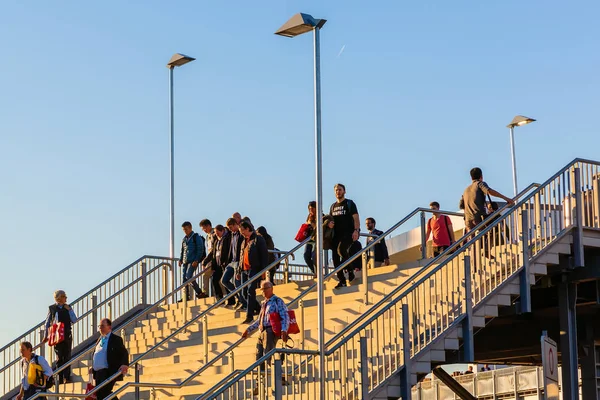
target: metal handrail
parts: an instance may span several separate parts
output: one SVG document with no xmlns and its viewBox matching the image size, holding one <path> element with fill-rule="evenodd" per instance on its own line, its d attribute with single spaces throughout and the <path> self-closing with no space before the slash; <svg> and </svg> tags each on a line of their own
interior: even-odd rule
<svg viewBox="0 0 600 400">
<path fill-rule="evenodd" d="M 319 354 L 318 351 L 314 350 L 288 349 L 282 348 L 274 348 L 260 358 L 240 373 L 236 379 L 232 380 L 215 393 L 206 393 L 198 397 L 194 400 L 206 400 L 212 397 L 213 398 L 223 393 L 242 378 L 265 362 L 270 358 L 276 353 L 291 354 L 299 354 L 310 355 L 315 356 Z"/>
<path fill-rule="evenodd" d="M 351 256 L 323 278 L 324 281 L 330 279 L 335 274 L 345 268 L 363 254 L 367 252 L 393 232 L 420 212 L 424 212 L 456 215 L 463 216 L 463 214 L 444 210 L 433 210 L 421 207 L 417 207 L 406 216 L 382 234 L 373 240 L 366 246 L 356 253 Z M 316 282 L 302 292 L 295 298 L 288 303 L 288 307 L 298 302 L 302 298 L 316 287 Z M 434 261 L 458 246 L 464 237 L 464 236 L 445 251 L 435 258 Z M 490 218 L 500 214 L 508 205 L 508 203 L 490 215 Z M 483 225 L 485 221 L 477 225 L 475 229 Z M 534 185 L 538 184 L 533 184 L 528 187 L 529 190 Z"/>
<path fill-rule="evenodd" d="M 480 234 L 473 239 L 481 237 L 481 232 L 486 233 L 494 227 L 498 221 L 503 220 L 503 217 L 488 226 L 484 226 L 491 220 L 508 208 L 508 203 L 497 210 L 469 232 L 465 234 L 447 249 L 431 260 L 428 264 L 424 266 L 412 276 L 410 280 L 406 280 L 381 299 L 378 304 L 386 304 L 408 285 L 413 283 L 418 279 L 420 275 L 427 274 L 427 278 L 440 267 L 446 263 L 454 259 L 460 252 L 455 251 L 460 247 L 467 247 L 471 242 L 471 240 L 464 244 L 462 243 L 466 237 L 473 235 L 473 233 L 480 229 Z M 327 347 L 344 335 L 355 326 L 363 320 L 378 307 L 374 306 L 368 311 L 364 313 L 355 320 L 346 326 L 332 338 L 328 342 L 325 347 Z M 534 182 L 514 197 L 518 198 L 522 196 L 533 188 L 540 188 L 544 186 Z M 435 264 L 444 257 L 446 259 L 433 270 L 428 272 L 428 267 Z M 528 196 L 520 201 L 519 204 L 527 200 L 537 192 L 537 189 Z M 514 207 L 518 207 L 516 203 Z M 485 230 L 481 230 L 483 226 Z"/>
<path fill-rule="evenodd" d="M 158 305 L 162 303 L 167 299 L 174 296 L 178 292 L 207 271 L 206 268 L 186 281 L 174 290 L 161 298 L 154 304 L 141 311 L 141 312 L 136 315 L 143 315 Z M 131 362 L 129 366 L 134 365 L 142 359 L 146 355 L 169 339 L 177 334 L 195 320 L 214 308 L 217 304 L 216 303 L 198 316 L 191 320 L 182 327 L 163 340 Z M 94 344 L 87 349 L 52 373 L 56 375 L 63 370 L 74 363 L 84 358 L 89 352 L 95 348 Z M 89 392 L 86 396 L 94 395 L 97 389 L 104 387 L 109 382 L 121 374 L 119 371 L 102 383 L 95 387 L 94 391 Z M 134 316 L 133 318 L 117 328 L 121 330 L 124 329 L 134 322 L 138 322 Z M 219 300 L 226 300 L 230 297 L 229 295 Z M 35 399 L 40 396 L 35 395 L 31 400 Z M 274 262 L 277 262 L 286 257 L 282 257 Z M 261 273 L 268 269 L 271 265 L 264 269 Z M 232 292 L 230 294 L 235 294 L 238 292 Z M 54 394 L 58 396 L 65 394 Z M 243 285 L 239 287 L 243 289 Z M 250 280 L 247 283 L 254 281 Z M 73 394 L 67 394 L 70 396 Z"/>
<path fill-rule="evenodd" d="M 129 327 L 131 324 L 139 322 L 139 316 L 142 316 L 156 307 L 161 305 L 166 300 L 174 296 L 192 282 L 197 279 L 206 272 L 206 270 L 202 270 L 169 293 L 165 295 L 153 304 L 148 306 L 126 321 L 118 326 L 119 331 Z M 88 354 L 95 349 L 95 343 L 73 358 L 59 368 L 53 371 L 53 374 L 56 375 L 68 367 L 84 358 L 84 356 Z M 162 263 L 162 266 L 171 265 L 167 263 Z"/>
<path fill-rule="evenodd" d="M 124 272 L 133 267 L 143 260 L 146 259 L 170 259 L 167 257 L 163 257 L 146 255 L 139 258 L 121 270 L 117 272 L 78 298 L 71 303 L 73 304 L 84 299 L 110 281 L 114 279 Z M 21 338 L 29 334 L 34 332 L 38 329 L 45 324 L 45 319 L 36 326 L 32 328 L 18 338 L 9 343 L 0 349 L 0 352 L 4 351 L 12 345 L 21 341 Z M 4 371 L 2 369 L 0 372 Z"/>
<path fill-rule="evenodd" d="M 171 260 L 167 258 L 155 256 L 144 256 L 139 258 L 134 262 L 104 281 L 74 301 L 70 303 L 73 308 L 78 307 L 83 309 L 87 303 L 82 303 L 89 299 L 90 295 L 99 294 L 102 301 L 81 314 L 77 315 L 77 320 L 75 324 L 75 328 L 83 326 L 81 329 L 87 330 L 88 326 L 85 321 L 93 317 L 95 312 L 104 307 L 111 307 L 112 301 L 122 296 L 128 296 L 128 292 L 145 279 L 152 276 L 158 269 L 172 265 L 168 262 L 163 262 L 155 266 L 150 270 L 132 280 L 126 285 L 107 297 L 101 297 L 103 292 L 107 294 L 105 290 L 106 286 L 116 279 L 122 279 L 123 274 L 132 277 L 131 270 L 140 265 L 155 260 Z M 45 343 L 43 340 L 42 333 L 45 328 L 45 320 L 16 340 L 24 340 L 23 338 L 39 329 L 40 335 L 40 342 L 33 347 L 33 351 L 41 349 L 43 354 Z M 14 369 L 21 357 L 18 356 L 7 362 L 0 370 L 0 374 L 12 374 L 11 369 Z M 10 375 L 4 379 L 3 394 L 8 393 L 15 388 L 10 383 L 14 383 Z M 137 305 L 129 302 L 122 315 L 124 315 L 131 310 Z M 82 344 L 88 339 L 85 333 L 76 344 Z M 4 347 L 5 351 L 11 351 L 10 344 Z M 21 379 L 16 379 L 17 384 Z"/>
<path fill-rule="evenodd" d="M 330 355 L 353 338 L 380 316 L 397 304 L 408 294 L 413 291 L 436 273 L 442 268 L 458 257 L 462 252 L 458 251 L 448 257 L 434 269 L 427 272 L 417 281 L 410 279 L 411 286 L 405 289 L 409 281 L 405 282 L 389 294 L 380 300 L 379 304 L 383 304 L 383 307 L 370 316 L 371 312 L 378 307 L 374 307 L 347 326 L 326 344 L 327 347 L 340 338 L 343 338 L 337 344 L 327 349 L 326 355 Z M 573 168 L 576 163 L 584 162 L 595 165 L 600 165 L 598 162 L 579 159 L 575 159 L 542 184 L 535 184 L 538 188 L 532 192 L 515 204 L 514 209 L 518 209 L 524 205 L 532 198 L 543 190 L 549 184 L 562 174 Z M 481 230 L 463 246 L 467 249 L 495 228 L 503 221 L 511 215 L 507 213 L 488 225 Z M 348 334 L 348 331 L 365 319 L 368 319 Z M 522 194 L 530 189 L 531 185 L 515 197 L 520 197 Z M 404 291 L 393 300 L 390 299 L 401 290 Z M 431 265 L 443 255 L 440 255 L 429 264 Z M 522 270 L 522 267 L 515 272 L 515 274 Z M 487 223 L 484 220 L 482 224 Z M 420 271 L 427 270 L 425 268 Z"/>
<path fill-rule="evenodd" d="M 153 346 L 144 353 L 140 355 L 129 364 L 130 366 L 136 364 L 169 340 L 177 335 L 199 319 L 203 317 L 216 308 L 217 308 L 240 292 L 255 281 L 262 278 L 262 274 L 266 272 L 306 244 L 310 240 L 306 239 L 284 255 L 270 264 L 262 270 L 257 273 L 243 284 L 207 308 L 206 310 L 194 317 L 169 335 Z M 180 386 L 183 386 L 216 362 L 222 358 L 245 339 L 241 338 L 227 349 L 222 352 L 185 380 L 181 382 Z M 171 386 L 161 386 L 161 384 L 148 383 L 146 384 L 128 382 L 106 398 L 109 399 L 125 390 L 127 388 L 132 386 L 139 387 L 143 386 L 164 387 L 173 387 Z"/>
</svg>

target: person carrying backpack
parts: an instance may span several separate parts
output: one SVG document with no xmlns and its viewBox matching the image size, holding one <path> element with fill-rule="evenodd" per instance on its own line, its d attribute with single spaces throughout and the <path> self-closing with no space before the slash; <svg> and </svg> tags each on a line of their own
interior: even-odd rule
<svg viewBox="0 0 600 400">
<path fill-rule="evenodd" d="M 34 354 L 32 346 L 30 342 L 22 342 L 20 346 L 20 352 L 22 356 L 21 365 L 21 369 L 23 377 L 19 394 L 16 396 L 16 400 L 26 400 L 41 392 L 44 392 L 53 385 L 52 376 L 53 371 L 44 357 Z M 45 397 L 38 397 L 38 399 L 45 400 Z"/>
<path fill-rule="evenodd" d="M 433 257 L 437 256 L 447 249 L 455 242 L 454 231 L 450 218 L 446 215 L 439 213 L 433 212 L 433 216 L 427 222 L 425 242 L 426 244 L 430 236 L 433 232 L 432 242 L 433 240 Z M 434 201 L 430 203 L 430 208 L 433 210 L 439 210 L 440 206 L 438 202 Z"/>
<path fill-rule="evenodd" d="M 185 236 L 182 241 L 179 263 L 182 268 L 183 283 L 194 276 L 196 270 L 201 263 L 205 256 L 205 243 L 203 237 L 192 231 L 192 224 L 186 220 L 182 225 Z M 193 288 L 196 294 L 197 298 L 204 298 L 209 296 L 202 292 L 196 280 L 193 280 L 190 284 Z M 189 292 L 189 287 L 185 286 L 184 291 L 187 300 L 191 300 L 191 295 Z"/>
</svg>

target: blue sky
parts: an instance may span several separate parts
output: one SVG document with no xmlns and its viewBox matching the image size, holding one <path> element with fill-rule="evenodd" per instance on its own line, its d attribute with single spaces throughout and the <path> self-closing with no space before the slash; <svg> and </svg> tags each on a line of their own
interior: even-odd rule
<svg viewBox="0 0 600 400">
<path fill-rule="evenodd" d="M 0 4 L 0 39 L 4 56 L 0 68 L 0 178 L 0 265 L 2 269 L 1 292 L 20 312 L 2 307 L 0 343 L 4 344 L 42 319 L 55 289 L 65 289 L 72 300 L 143 254 L 168 255 L 169 170 L 168 155 L 168 71 L 164 66 L 175 51 L 197 57 L 197 61 L 175 71 L 176 121 L 176 220 L 197 222 L 205 216 L 220 224 L 236 210 L 268 228 L 279 248 L 291 248 L 296 230 L 306 217 L 306 204 L 314 198 L 312 41 L 309 35 L 288 40 L 272 33 L 292 15 L 301 11 L 329 19 L 322 32 L 323 147 L 325 201 L 334 202 L 332 184 L 343 181 L 363 217 L 374 216 L 383 230 L 413 209 L 437 199 L 447 209 L 456 209 L 471 166 L 481 166 L 488 184 L 506 194 L 513 192 L 507 124 L 516 113 L 536 118 L 539 122 L 517 129 L 517 154 L 520 186 L 545 179 L 575 157 L 600 158 L 597 114 L 600 90 L 597 16 L 600 4 L 591 1 L 415 2 L 304 1 L 218 2 L 180 1 L 28 2 L 12 0 Z"/>
</svg>

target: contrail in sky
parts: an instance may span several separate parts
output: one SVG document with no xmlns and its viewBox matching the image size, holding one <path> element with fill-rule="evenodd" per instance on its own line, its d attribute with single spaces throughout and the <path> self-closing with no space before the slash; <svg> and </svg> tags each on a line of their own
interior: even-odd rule
<svg viewBox="0 0 600 400">
<path fill-rule="evenodd" d="M 337 56 L 338 59 L 344 51 L 346 46 L 345 44 L 344 44 L 339 52 Z"/>
</svg>

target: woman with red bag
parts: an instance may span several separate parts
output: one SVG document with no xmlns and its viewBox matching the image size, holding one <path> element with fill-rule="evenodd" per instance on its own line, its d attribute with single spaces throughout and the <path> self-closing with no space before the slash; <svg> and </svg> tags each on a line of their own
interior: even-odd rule
<svg viewBox="0 0 600 400">
<path fill-rule="evenodd" d="M 64 334 L 61 336 L 62 340 L 58 339 L 57 344 L 49 343 L 53 345 L 56 356 L 56 364 L 54 370 L 69 362 L 71 358 L 72 342 L 72 325 L 78 320 L 74 311 L 67 302 L 67 296 L 64 290 L 57 290 L 54 294 L 55 304 L 50 305 L 45 325 L 46 329 L 46 334 L 43 343 L 49 340 L 49 334 L 53 325 L 63 324 Z M 59 380 L 58 384 L 67 383 L 71 383 L 71 367 L 66 367 L 59 375 Z"/>
<path fill-rule="evenodd" d="M 308 205 L 308 211 L 309 213 L 306 222 L 311 228 L 309 231 L 310 238 L 311 240 L 306 244 L 304 254 L 304 259 L 308 267 L 309 267 L 313 274 L 315 274 L 315 267 L 314 267 L 316 255 L 316 214 L 317 216 L 316 207 L 316 201 L 311 201 Z"/>
</svg>

